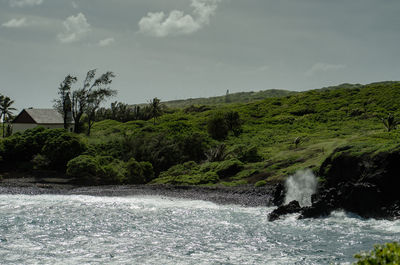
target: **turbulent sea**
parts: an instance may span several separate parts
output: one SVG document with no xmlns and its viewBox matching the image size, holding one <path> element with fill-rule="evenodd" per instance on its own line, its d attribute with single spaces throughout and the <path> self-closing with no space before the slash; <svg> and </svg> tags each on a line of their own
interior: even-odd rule
<svg viewBox="0 0 400 265">
<path fill-rule="evenodd" d="M 267 216 L 274 208 L 247 208 L 231 205 L 217 205 L 209 202 L 155 197 L 106 197 L 41 195 L 37 196 L 19 195 L 0 195 L 0 264 L 7 264 L 341 264 L 354 262 L 353 255 L 363 250 L 371 250 L 375 244 L 400 240 L 400 221 L 365 220 L 342 212 L 336 212 L 326 219 L 296 220 L 296 215 L 291 215 L 284 219 L 273 222 L 267 222 Z"/>
</svg>

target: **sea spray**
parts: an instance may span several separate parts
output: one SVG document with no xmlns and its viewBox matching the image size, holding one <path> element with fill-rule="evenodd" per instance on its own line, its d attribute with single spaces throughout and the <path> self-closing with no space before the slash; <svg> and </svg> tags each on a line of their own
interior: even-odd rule
<svg viewBox="0 0 400 265">
<path fill-rule="evenodd" d="M 305 169 L 307 170 L 302 170 L 298 171 L 287 179 L 285 184 L 286 190 L 285 201 L 285 205 L 294 200 L 297 200 L 302 207 L 311 205 L 311 195 L 316 192 L 317 184 L 317 180 L 313 173 L 310 169 Z"/>
</svg>

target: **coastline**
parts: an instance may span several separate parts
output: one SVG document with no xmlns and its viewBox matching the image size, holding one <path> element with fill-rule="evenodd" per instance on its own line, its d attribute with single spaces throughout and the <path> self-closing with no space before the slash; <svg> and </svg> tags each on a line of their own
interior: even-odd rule
<svg viewBox="0 0 400 265">
<path fill-rule="evenodd" d="M 96 186 L 85 186 L 73 185 L 59 179 L 54 179 L 58 182 L 49 182 L 32 178 L 19 178 L 17 179 L 4 179 L 0 184 L 0 195 L 60 195 L 77 195 L 122 197 L 133 196 L 156 196 L 195 200 L 209 201 L 218 204 L 232 204 L 247 207 L 273 206 L 273 202 L 274 186 L 269 186 L 260 187 L 248 186 L 233 187 L 215 186 L 210 187 L 200 186 L 182 186 L 160 185 L 118 185 Z"/>
</svg>

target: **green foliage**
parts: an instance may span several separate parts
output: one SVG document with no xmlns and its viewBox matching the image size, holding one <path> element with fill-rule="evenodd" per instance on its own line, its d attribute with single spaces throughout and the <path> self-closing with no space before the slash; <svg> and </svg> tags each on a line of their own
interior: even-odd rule
<svg viewBox="0 0 400 265">
<path fill-rule="evenodd" d="M 233 152 L 239 161 L 246 163 L 251 163 L 258 162 L 262 161 L 262 157 L 258 152 L 258 148 L 255 146 L 238 145 L 237 147 L 236 145 L 233 151 Z"/>
<path fill-rule="evenodd" d="M 217 112 L 212 115 L 209 119 L 207 123 L 207 129 L 210 136 L 214 139 L 218 140 L 222 140 L 226 138 L 228 136 L 229 128 L 225 118 L 225 115 L 221 112 Z"/>
<path fill-rule="evenodd" d="M 147 162 L 138 162 L 133 158 L 131 158 L 127 163 L 126 168 L 127 166 L 127 182 L 130 184 L 144 184 L 150 182 L 154 177 L 154 171 L 152 166 L 151 163 Z"/>
<path fill-rule="evenodd" d="M 206 153 L 207 159 L 207 161 L 211 162 L 222 161 L 226 160 L 229 154 L 229 152 L 228 152 L 225 144 L 220 144 L 215 147 L 216 148 L 212 148 Z"/>
<path fill-rule="evenodd" d="M 42 149 L 46 142 L 52 140 L 66 132 L 62 129 L 57 129 L 53 130 L 45 129 L 42 127 L 37 127 L 31 130 L 27 130 L 23 133 L 18 133 L 2 141 L 3 147 L 3 152 L 2 156 L 6 162 L 11 163 L 31 161 L 34 155 L 42 152 Z"/>
<path fill-rule="evenodd" d="M 87 149 L 86 145 L 78 136 L 68 132 L 66 132 L 55 138 L 48 139 L 43 147 L 43 154 L 48 157 L 53 168 L 63 168 L 67 165 L 68 161 L 81 154 Z"/>
<path fill-rule="evenodd" d="M 236 159 L 230 159 L 232 160 L 227 160 L 216 164 L 215 171 L 220 178 L 226 178 L 234 176 L 237 173 L 243 169 L 243 163 Z"/>
<path fill-rule="evenodd" d="M 264 180 L 260 180 L 262 181 L 259 181 L 255 183 L 255 187 L 261 187 L 267 185 L 267 182 Z"/>
<path fill-rule="evenodd" d="M 228 130 L 233 132 L 235 136 L 238 136 L 242 131 L 241 127 L 242 123 L 242 122 L 240 119 L 239 113 L 236 111 L 229 111 L 223 116 L 225 116 L 225 120 L 228 128 Z"/>
<path fill-rule="evenodd" d="M 159 117 L 155 126 L 152 120 L 132 121 L 124 123 L 108 121 L 96 123 L 93 128 L 93 136 L 87 140 L 95 148 L 90 148 L 90 154 L 97 155 L 109 154 L 122 161 L 129 161 L 132 157 L 137 161 L 148 161 L 153 165 L 156 177 L 163 178 L 170 178 L 182 176 L 196 176 L 211 172 L 217 173 L 219 167 L 224 167 L 227 161 L 235 157 L 243 165 L 239 172 L 220 175 L 220 181 L 237 184 L 239 179 L 244 183 L 254 184 L 261 180 L 269 182 L 282 181 L 291 173 L 303 168 L 319 168 L 322 163 L 337 147 L 352 145 L 351 154 L 361 155 L 366 152 L 377 153 L 400 146 L 400 131 L 392 130 L 383 133 L 381 117 L 386 117 L 390 113 L 395 117 L 400 116 L 400 82 L 383 82 L 366 85 L 357 85 L 344 84 L 339 86 L 290 94 L 284 97 L 266 99 L 245 104 L 236 104 L 233 95 L 229 94 L 233 103 L 227 104 L 189 107 L 196 102 L 185 105 L 186 109 L 167 111 Z M 239 120 L 241 134 L 234 134 L 233 126 L 228 126 L 227 120 Z M 180 166 L 191 159 L 196 162 L 194 167 L 188 169 Z"/>
<path fill-rule="evenodd" d="M 261 100 L 268 98 L 273 98 L 282 97 L 295 94 L 296 92 L 284 90 L 272 89 L 271 90 L 267 90 L 256 92 L 248 92 L 230 93 L 227 102 L 227 95 L 222 96 L 206 98 L 198 98 L 183 100 L 177 100 L 164 102 L 165 105 L 169 107 L 180 108 L 188 107 L 194 105 L 218 105 L 226 103 L 245 103 L 254 101 Z"/>
<path fill-rule="evenodd" d="M 120 160 L 114 158 L 110 156 L 101 156 L 81 155 L 69 161 L 67 165 L 67 175 L 70 177 L 75 178 L 76 182 L 88 185 L 121 184 L 125 183 L 129 181 L 129 168 L 127 164 Z"/>
<path fill-rule="evenodd" d="M 32 162 L 33 166 L 33 169 L 38 169 L 36 170 L 44 169 L 48 169 L 50 165 L 51 161 L 45 156 L 41 154 L 38 154 L 34 156 L 31 162 Z"/>
<path fill-rule="evenodd" d="M 157 179 L 152 182 L 154 184 L 161 184 L 182 185 L 197 185 L 214 184 L 218 182 L 219 178 L 217 174 L 213 172 L 207 172 L 207 173 L 191 175 L 184 175 L 172 176 L 162 177 Z"/>
<path fill-rule="evenodd" d="M 388 132 L 392 131 L 392 130 L 396 129 L 397 126 L 399 122 L 395 120 L 395 118 L 393 114 L 389 114 L 387 118 L 385 119 L 382 118 L 382 121 Z"/>
<path fill-rule="evenodd" d="M 393 243 L 389 243 L 382 245 L 375 245 L 374 250 L 368 253 L 360 253 L 354 256 L 358 261 L 353 264 L 362 265 L 373 265 L 390 264 L 394 265 L 396 264 L 400 264 L 400 245 L 395 242 Z"/>
<path fill-rule="evenodd" d="M 86 155 L 81 155 L 69 161 L 67 165 L 67 172 L 66 170 L 67 175 L 73 178 L 77 179 L 78 182 L 84 184 L 89 184 L 93 185 L 95 184 L 99 184 L 100 180 L 100 176 L 102 172 L 99 162 L 95 157 Z"/>
</svg>

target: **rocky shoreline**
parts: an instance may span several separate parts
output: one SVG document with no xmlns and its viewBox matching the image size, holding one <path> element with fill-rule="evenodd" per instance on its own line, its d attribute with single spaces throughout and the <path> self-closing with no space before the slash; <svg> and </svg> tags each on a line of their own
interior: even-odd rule
<svg viewBox="0 0 400 265">
<path fill-rule="evenodd" d="M 354 213 L 364 218 L 391 219 L 400 219 L 400 149 L 388 152 L 356 154 L 350 147 L 344 147 L 336 150 L 326 159 L 319 169 L 318 176 L 323 176 L 320 180 L 317 191 L 311 198 L 312 206 L 301 207 L 295 200 L 287 205 L 283 205 L 286 192 L 284 184 L 271 184 L 263 187 L 245 186 L 234 187 L 216 186 L 209 187 L 199 186 L 145 185 L 95 186 L 86 187 L 74 185 L 64 178 L 7 178 L 0 182 L 0 194 L 28 194 L 32 195 L 45 194 L 106 196 L 139 196 L 146 195 L 171 197 L 195 200 L 203 200 L 221 204 L 233 204 L 250 207 L 265 206 L 269 207 L 278 206 L 271 214 L 269 218 L 272 222 L 287 214 L 299 213 L 299 218 L 317 218 L 329 216 L 333 210 L 343 210 Z"/>
<path fill-rule="evenodd" d="M 32 178 L 20 178 L 18 179 L 6 179 L 0 182 L 0 194 L 13 194 L 36 195 L 50 194 L 57 195 L 78 195 L 101 196 L 157 196 L 196 200 L 210 201 L 219 204 L 234 204 L 248 207 L 273 206 L 273 198 L 275 186 L 256 187 L 252 186 L 234 187 L 224 187 L 220 186 L 216 187 L 182 186 L 158 185 L 121 185 L 99 186 L 79 186 L 66 183 L 62 183 L 62 179 L 53 179 L 52 182 L 44 180 L 39 180 Z"/>
</svg>

